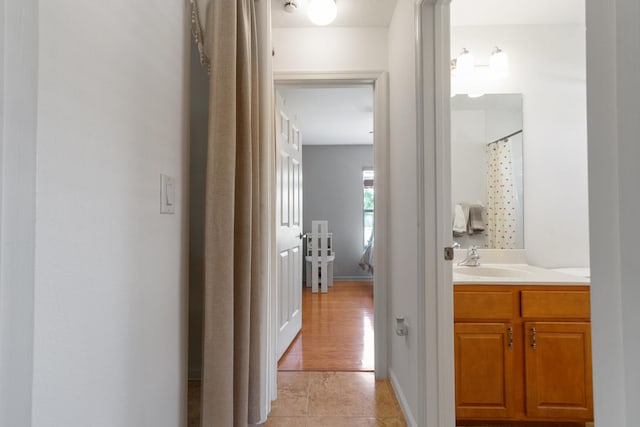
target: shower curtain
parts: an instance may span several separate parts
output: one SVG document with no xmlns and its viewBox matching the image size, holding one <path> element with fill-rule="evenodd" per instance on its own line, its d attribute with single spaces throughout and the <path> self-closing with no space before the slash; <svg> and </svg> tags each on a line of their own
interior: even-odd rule
<svg viewBox="0 0 640 427">
<path fill-rule="evenodd" d="M 488 145 L 488 196 L 487 217 L 488 229 L 488 247 L 498 249 L 515 249 L 516 225 L 516 200 L 515 196 L 511 141 L 504 140 Z"/>
<path fill-rule="evenodd" d="M 261 326 L 264 322 L 261 306 L 261 290 L 266 288 L 265 259 L 262 249 L 266 240 L 266 193 L 262 188 L 261 177 L 267 168 L 265 136 L 260 133 L 262 119 L 269 111 L 260 111 L 261 88 L 257 41 L 257 27 L 254 0 L 192 0 L 192 24 L 202 63 L 208 67 L 210 76 L 209 113 L 205 205 L 204 292 L 203 301 L 203 346 L 201 412 L 201 427 L 230 426 L 243 427 L 260 421 L 261 363 L 260 356 Z"/>
</svg>

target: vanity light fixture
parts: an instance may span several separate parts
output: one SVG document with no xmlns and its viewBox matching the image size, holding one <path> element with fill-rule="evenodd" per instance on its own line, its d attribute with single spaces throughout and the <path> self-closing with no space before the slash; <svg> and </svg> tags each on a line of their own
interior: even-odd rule
<svg viewBox="0 0 640 427">
<path fill-rule="evenodd" d="M 451 60 L 451 68 L 453 76 L 466 78 L 478 73 L 479 69 L 488 70 L 491 76 L 495 79 L 503 79 L 509 76 L 509 61 L 507 53 L 498 47 L 495 47 L 491 54 L 488 67 L 485 65 L 476 65 L 474 57 L 467 48 L 463 48 L 459 56 Z"/>
<path fill-rule="evenodd" d="M 495 47 L 490 57 L 489 68 L 491 76 L 495 79 L 503 79 L 508 77 L 509 73 L 509 62 L 507 53 L 502 50 L 498 47 Z"/>
<path fill-rule="evenodd" d="M 327 25 L 335 20 L 337 13 L 337 9 L 335 0 L 310 0 L 307 12 L 308 16 L 312 23 L 321 26 Z"/>
<path fill-rule="evenodd" d="M 459 56 L 455 59 L 453 61 L 452 67 L 456 74 L 460 76 L 466 76 L 470 75 L 474 72 L 475 68 L 475 60 L 474 56 L 470 53 L 468 49 L 463 48 Z"/>
<path fill-rule="evenodd" d="M 451 60 L 451 71 L 452 79 L 451 83 L 452 91 L 451 97 L 459 93 L 466 93 L 469 97 L 476 98 L 482 96 L 486 91 L 489 80 L 503 80 L 509 76 L 509 61 L 507 53 L 498 47 L 495 47 L 489 59 L 489 65 L 476 65 L 474 57 L 467 48 L 463 48 L 459 56 Z"/>
</svg>

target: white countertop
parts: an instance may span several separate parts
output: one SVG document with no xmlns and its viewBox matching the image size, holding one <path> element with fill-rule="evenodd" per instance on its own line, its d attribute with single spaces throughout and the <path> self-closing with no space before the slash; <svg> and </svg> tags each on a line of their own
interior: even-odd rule
<svg viewBox="0 0 640 427">
<path fill-rule="evenodd" d="M 532 266 L 525 264 L 482 264 L 478 267 L 453 266 L 453 280 L 454 284 L 536 284 L 577 285 L 589 284 L 589 278 L 542 268 Z"/>
<path fill-rule="evenodd" d="M 468 266 L 457 266 L 457 263 L 464 259 L 467 250 L 455 250 L 455 255 L 453 267 L 453 284 L 525 284 L 566 285 L 588 285 L 590 281 L 589 277 L 583 277 L 589 275 L 588 268 L 573 268 L 551 269 L 541 268 L 527 264 L 526 251 L 522 250 L 501 250 L 479 249 L 480 259 L 480 266 L 476 267 Z"/>
</svg>

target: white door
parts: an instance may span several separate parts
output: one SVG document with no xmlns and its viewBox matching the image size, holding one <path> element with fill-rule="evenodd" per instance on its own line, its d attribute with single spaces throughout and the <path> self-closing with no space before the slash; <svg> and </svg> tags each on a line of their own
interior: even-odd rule
<svg viewBox="0 0 640 427">
<path fill-rule="evenodd" d="M 280 359 L 301 328 L 302 320 L 302 264 L 303 260 L 302 245 L 302 157 L 300 131 L 292 120 L 292 116 L 286 110 L 286 101 L 277 92 L 276 119 L 276 145 L 277 149 L 276 168 L 276 199 L 277 269 L 277 318 L 278 324 L 277 347 L 277 358 Z"/>
</svg>

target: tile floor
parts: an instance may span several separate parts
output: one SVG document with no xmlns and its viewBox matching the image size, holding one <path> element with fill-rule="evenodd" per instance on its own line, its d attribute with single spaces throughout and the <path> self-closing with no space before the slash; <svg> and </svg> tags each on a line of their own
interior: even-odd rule
<svg viewBox="0 0 640 427">
<path fill-rule="evenodd" d="M 389 380 L 375 380 L 373 372 L 327 372 L 279 371 L 278 376 L 278 399 L 273 402 L 271 413 L 264 427 L 407 427 Z M 188 404 L 189 418 L 189 427 L 199 427 L 200 398 L 200 381 L 189 381 L 189 400 Z M 586 423 L 585 427 L 594 427 L 593 423 Z"/>
<path fill-rule="evenodd" d="M 390 383 L 382 380 L 376 381 L 372 372 L 278 372 L 278 398 L 273 404 L 271 413 L 265 426 L 274 427 L 296 426 L 317 427 L 325 426 L 338 427 L 383 426 L 394 427 L 406 426 L 402 413 Z"/>
<path fill-rule="evenodd" d="M 367 427 L 371 426 L 402 427 L 406 426 L 401 410 L 389 381 L 375 380 L 373 372 L 305 372 L 278 372 L 278 398 L 273 404 L 271 413 L 264 427 Z M 198 426 L 199 408 L 199 382 L 189 382 L 189 427 Z"/>
</svg>

